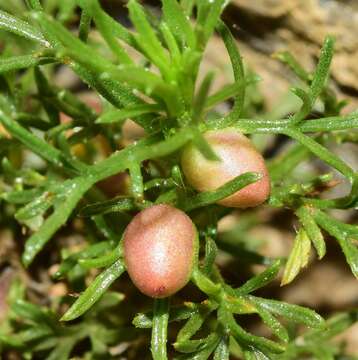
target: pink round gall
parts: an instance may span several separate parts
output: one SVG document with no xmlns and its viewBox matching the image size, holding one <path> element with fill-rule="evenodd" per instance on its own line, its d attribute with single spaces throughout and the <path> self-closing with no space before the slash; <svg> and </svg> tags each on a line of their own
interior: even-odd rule
<svg viewBox="0 0 358 360">
<path fill-rule="evenodd" d="M 247 172 L 257 172 L 263 176 L 260 180 L 243 188 L 232 195 L 218 202 L 219 204 L 229 207 L 244 208 L 257 206 L 264 202 L 268 197 L 270 193 L 270 178 L 263 158 L 248 138 L 236 130 L 229 128 L 224 130 L 212 131 L 208 131 L 204 136 L 215 152 L 220 157 L 221 161 L 211 161 L 204 158 L 200 152 L 190 143 L 184 150 L 182 156 L 181 163 L 184 174 L 189 183 L 199 192 L 212 191 L 223 185 L 227 182 L 240 175 Z"/>
<path fill-rule="evenodd" d="M 125 230 L 123 242 L 124 258 L 129 276 L 137 288 L 143 293 L 154 298 L 161 298 L 169 296 L 175 293 L 187 284 L 190 278 L 197 251 L 197 233 L 194 225 L 190 218 L 182 211 L 168 205 L 161 204 L 152 206 L 140 212 L 134 217 Z"/>
</svg>

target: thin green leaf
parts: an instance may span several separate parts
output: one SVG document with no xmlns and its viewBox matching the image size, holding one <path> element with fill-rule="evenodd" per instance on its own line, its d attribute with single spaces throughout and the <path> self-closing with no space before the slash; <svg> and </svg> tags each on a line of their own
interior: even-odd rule
<svg viewBox="0 0 358 360">
<path fill-rule="evenodd" d="M 302 106 L 300 110 L 292 117 L 291 124 L 297 124 L 300 122 L 311 112 L 312 104 L 311 96 L 307 92 L 302 89 L 298 88 L 291 88 L 291 91 L 302 100 Z"/>
<path fill-rule="evenodd" d="M 293 129 L 287 129 L 285 132 L 287 135 L 295 139 L 303 145 L 319 158 L 327 163 L 331 166 L 336 169 L 349 179 L 352 183 L 355 177 L 355 174 L 351 167 L 350 167 L 343 161 L 331 152 L 326 148 L 310 137 L 304 134 L 297 130 Z"/>
<path fill-rule="evenodd" d="M 252 346 L 256 347 L 260 350 L 265 353 L 280 353 L 284 352 L 285 348 L 284 346 L 280 344 L 267 339 L 263 337 L 256 336 L 246 332 L 242 327 L 237 324 L 232 314 L 225 309 L 219 309 L 219 321 L 225 326 L 229 327 L 232 333 L 232 335 L 238 343 L 244 346 Z"/>
<path fill-rule="evenodd" d="M 129 56 L 124 48 L 120 45 L 113 32 L 112 22 L 107 21 L 107 16 L 101 8 L 99 4 L 96 0 L 90 2 L 91 6 L 92 14 L 94 20 L 98 28 L 106 42 L 110 48 L 116 56 L 120 62 L 120 63 L 130 65 L 134 64 L 133 60 Z"/>
<path fill-rule="evenodd" d="M 39 43 L 44 46 L 49 47 L 50 45 L 45 39 L 40 31 L 31 25 L 29 23 L 17 18 L 14 16 L 4 11 L 0 10 L 0 29 L 11 32 L 28 39 Z"/>
<path fill-rule="evenodd" d="M 242 89 L 251 84 L 253 84 L 261 80 L 258 76 L 253 76 L 253 77 L 245 79 L 245 82 L 236 82 L 232 84 L 226 85 L 223 87 L 217 92 L 207 97 L 205 105 L 205 110 L 207 110 L 233 97 L 236 97 L 241 93 Z"/>
<path fill-rule="evenodd" d="M 161 21 L 159 28 L 160 30 L 166 45 L 169 51 L 171 59 L 173 64 L 173 68 L 178 68 L 178 70 L 181 66 L 181 64 L 182 56 L 177 41 L 170 29 L 168 25 L 165 21 Z"/>
<path fill-rule="evenodd" d="M 213 151 L 212 147 L 210 146 L 208 142 L 205 138 L 202 134 L 200 134 L 202 133 L 195 128 L 192 130 L 194 131 L 196 136 L 194 137 L 192 141 L 193 143 L 205 158 L 212 161 L 219 161 L 220 159 L 217 154 Z"/>
<path fill-rule="evenodd" d="M 229 360 L 230 354 L 229 340 L 229 336 L 227 335 L 223 335 L 214 353 L 214 355 L 213 360 Z"/>
<path fill-rule="evenodd" d="M 305 206 L 301 206 L 296 212 L 297 215 L 301 223 L 309 238 L 314 245 L 320 260 L 325 255 L 326 249 L 325 242 L 322 234 L 314 219 L 313 214 L 311 214 L 310 209 Z"/>
<path fill-rule="evenodd" d="M 309 74 L 300 64 L 292 54 L 287 51 L 282 51 L 284 52 L 273 53 L 273 58 L 280 60 L 280 61 L 288 66 L 296 75 L 299 78 L 303 81 L 308 83 L 310 79 L 310 75 Z"/>
<path fill-rule="evenodd" d="M 22 257 L 25 266 L 28 266 L 45 245 L 49 239 L 53 236 L 57 229 L 63 225 L 67 220 L 76 204 L 82 197 L 85 192 L 91 187 L 92 183 L 91 179 L 88 179 L 79 177 L 77 179 L 68 181 L 65 188 L 66 194 L 66 201 L 62 202 L 56 209 L 54 213 L 46 220 L 39 230 L 28 239 L 25 244 L 25 248 Z"/>
<path fill-rule="evenodd" d="M 202 118 L 202 114 L 205 107 L 207 97 L 210 90 L 210 87 L 213 81 L 214 77 L 214 73 L 210 72 L 205 76 L 205 77 L 200 86 L 197 94 L 194 100 L 192 111 L 192 118 L 195 123 L 199 123 Z"/>
<path fill-rule="evenodd" d="M 205 347 L 202 349 L 195 353 L 183 354 L 177 357 L 175 357 L 175 360 L 207 360 L 212 353 L 218 345 L 220 339 L 219 335 L 215 333 L 214 335 L 209 338 L 207 343 Z"/>
<path fill-rule="evenodd" d="M 43 9 L 42 6 L 40 2 L 40 0 L 26 0 L 26 2 L 28 6 L 31 10 L 40 11 L 44 10 Z"/>
<path fill-rule="evenodd" d="M 102 15 L 104 19 L 113 32 L 113 35 L 117 37 L 125 42 L 129 45 L 135 48 L 136 48 L 136 44 L 133 35 L 127 28 L 122 25 L 117 21 L 107 14 L 108 13 L 103 12 Z M 92 3 L 86 0 L 77 0 L 78 3 L 80 7 L 84 10 L 92 12 L 93 9 L 89 6 Z M 94 2 L 94 0 L 90 1 Z"/>
<path fill-rule="evenodd" d="M 211 1 L 207 0 L 202 0 L 208 2 L 208 10 L 206 16 L 205 22 L 203 22 L 203 32 L 205 41 L 206 43 L 213 33 L 215 28 L 220 20 L 220 17 L 225 5 L 226 1 L 224 0 L 215 0 Z"/>
<path fill-rule="evenodd" d="M 50 121 L 50 123 L 58 125 L 60 123 L 59 114 L 59 108 L 55 104 L 51 103 L 50 99 L 56 98 L 56 89 L 50 85 L 47 78 L 41 70 L 40 67 L 35 67 L 34 72 L 35 80 L 38 91 L 39 96 Z M 55 133 L 55 130 L 49 130 L 51 131 Z"/>
<path fill-rule="evenodd" d="M 218 250 L 217 246 L 214 240 L 209 237 L 206 238 L 205 247 L 205 256 L 203 264 L 201 268 L 204 273 L 209 277 L 212 272 Z"/>
<path fill-rule="evenodd" d="M 108 224 L 103 215 L 96 215 L 92 217 L 93 221 L 100 233 L 107 239 L 108 239 L 112 246 L 118 241 L 118 233 L 113 229 Z"/>
<path fill-rule="evenodd" d="M 244 359 L 247 360 L 270 360 L 270 357 L 267 356 L 259 350 L 253 346 L 249 346 L 247 351 L 245 347 L 244 350 Z"/>
<path fill-rule="evenodd" d="M 245 296 L 239 295 L 235 293 L 235 290 L 228 286 L 225 286 L 225 292 L 226 294 L 225 299 L 227 310 L 234 314 L 252 314 L 257 312 L 256 305 L 251 302 L 248 298 L 249 297 Z"/>
<path fill-rule="evenodd" d="M 20 332 L 16 334 L 17 338 L 18 339 L 25 343 L 27 342 L 38 341 L 44 341 L 49 338 L 51 338 L 54 334 L 54 333 L 53 329 L 50 329 L 46 326 L 40 325 L 37 321 L 37 326 L 31 326 L 29 329 L 21 331 Z"/>
<path fill-rule="evenodd" d="M 155 178 L 151 180 L 150 180 L 144 184 L 144 189 L 145 191 L 149 190 L 153 188 L 158 188 L 162 189 L 171 188 L 175 186 L 176 185 L 175 181 L 171 178 Z"/>
<path fill-rule="evenodd" d="M 143 101 L 133 94 L 130 87 L 118 81 L 108 78 L 100 78 L 92 72 L 76 63 L 72 64 L 73 69 L 84 82 L 94 89 L 113 105 L 116 107 L 120 108 L 137 104 L 143 104 Z M 139 117 L 135 119 L 137 123 L 147 130 L 151 130 L 152 117 Z"/>
<path fill-rule="evenodd" d="M 246 186 L 253 183 L 257 181 L 261 178 L 261 175 L 257 173 L 252 173 L 248 172 L 238 176 L 223 185 L 214 191 L 203 192 L 198 194 L 191 198 L 182 200 L 184 202 L 180 206 L 187 211 L 193 210 L 193 209 L 209 205 L 217 202 L 227 197 L 240 190 Z"/>
<path fill-rule="evenodd" d="M 85 42 L 87 41 L 92 19 L 92 17 L 89 12 L 88 9 L 83 9 L 81 13 L 79 28 L 79 39 Z"/>
<path fill-rule="evenodd" d="M 333 37 L 328 36 L 325 40 L 320 56 L 318 64 L 314 73 L 311 85 L 308 94 L 304 91 L 300 89 L 294 89 L 294 93 L 302 99 L 303 105 L 301 109 L 292 119 L 292 124 L 296 124 L 303 120 L 310 112 L 316 100 L 321 93 L 324 89 L 329 73 L 329 68 L 331 63 L 334 50 L 334 43 L 335 41 Z"/>
<path fill-rule="evenodd" d="M 326 117 L 319 119 L 314 119 L 308 120 L 302 124 L 299 125 L 299 129 L 303 132 L 314 132 L 329 131 L 349 129 L 358 129 L 358 114 L 356 113 L 346 115 L 340 116 Z"/>
<path fill-rule="evenodd" d="M 180 321 L 190 318 L 191 316 L 203 311 L 203 309 L 209 309 L 209 307 L 212 311 L 218 306 L 209 301 L 208 301 L 203 304 L 196 304 L 187 302 L 184 306 L 170 306 L 169 322 L 173 322 Z M 142 328 L 152 328 L 152 319 L 153 315 L 151 311 L 146 313 L 138 313 L 134 318 L 132 322 L 135 327 Z"/>
<path fill-rule="evenodd" d="M 66 360 L 70 358 L 70 355 L 74 346 L 79 339 L 71 337 L 68 337 L 61 339 L 56 346 L 49 354 L 46 359 L 49 360 Z"/>
<path fill-rule="evenodd" d="M 139 104 L 137 105 L 118 110 L 109 111 L 100 116 L 96 121 L 96 123 L 104 124 L 109 123 L 123 122 L 125 120 L 129 118 L 135 118 L 144 114 L 152 113 L 156 113 L 158 111 L 163 110 L 159 105 L 155 104 Z"/>
<path fill-rule="evenodd" d="M 324 41 L 324 42 L 319 59 L 319 61 L 313 76 L 312 85 L 311 83 L 310 91 L 314 101 L 321 93 L 324 88 L 326 82 L 329 74 L 329 69 L 332 59 L 334 51 L 334 47 L 335 39 L 331 36 L 327 36 Z"/>
<path fill-rule="evenodd" d="M 21 348 L 25 346 L 25 344 L 18 335 L 17 337 L 16 337 L 11 334 L 11 335 L 0 334 L 0 340 L 3 348 L 4 345 L 12 347 L 16 349 L 17 348 Z"/>
<path fill-rule="evenodd" d="M 345 226 L 341 226 L 340 222 L 330 217 L 323 212 L 318 210 L 315 215 L 315 219 L 320 226 L 332 236 L 337 239 L 339 244 L 341 247 L 349 265 L 354 276 L 358 278 L 358 248 L 355 243 L 351 238 L 349 232 L 348 233 L 344 227 Z"/>
<path fill-rule="evenodd" d="M 199 289 L 205 293 L 213 297 L 213 298 L 217 298 L 221 290 L 221 285 L 215 283 L 203 273 L 199 270 L 198 269 L 194 269 L 192 273 L 192 280 Z"/>
<path fill-rule="evenodd" d="M 137 328 L 151 328 L 152 326 L 152 313 L 150 318 L 147 313 L 137 313 L 132 322 L 133 325 Z"/>
<path fill-rule="evenodd" d="M 318 314 L 312 310 L 298 305 L 290 304 L 275 300 L 271 300 L 257 297 L 254 297 L 250 295 L 249 298 L 253 303 L 257 302 L 260 306 L 264 308 L 270 312 L 284 317 L 291 321 L 298 323 L 304 324 L 310 327 L 318 328 L 322 328 L 325 324 L 324 319 Z"/>
<path fill-rule="evenodd" d="M 74 14 L 77 4 L 77 0 L 62 0 L 58 5 L 58 13 L 56 17 L 60 23 L 66 23 L 74 19 L 76 15 Z"/>
<path fill-rule="evenodd" d="M 182 48 L 186 45 L 193 49 L 194 49 L 196 45 L 196 41 L 195 34 L 189 21 L 183 10 L 176 0 L 162 0 L 162 8 L 164 16 L 165 22 L 169 25 L 170 29 L 175 36 L 181 40 Z"/>
<path fill-rule="evenodd" d="M 83 260 L 88 258 L 97 257 L 101 255 L 107 251 L 110 251 L 113 247 L 109 241 L 102 241 L 89 246 L 83 250 L 76 253 L 70 255 L 63 260 L 58 269 L 53 275 L 53 279 L 59 279 L 63 277 L 77 264 L 79 259 Z"/>
<path fill-rule="evenodd" d="M 26 204 L 34 200 L 38 197 L 42 195 L 43 191 L 44 190 L 40 189 L 35 188 L 33 189 L 18 191 L 11 191 L 0 194 L 0 198 L 10 203 L 17 204 Z"/>
<path fill-rule="evenodd" d="M 16 138 L 36 154 L 58 167 L 63 167 L 64 165 L 63 156 L 60 151 L 50 145 L 40 138 L 31 133 L 9 117 L 0 111 L 0 122 L 12 136 Z"/>
<path fill-rule="evenodd" d="M 121 197 L 117 197 L 112 199 L 104 201 L 91 204 L 85 206 L 80 210 L 79 215 L 85 217 L 89 217 L 94 215 L 103 214 L 114 212 L 127 211 L 135 209 L 135 201 L 131 198 Z"/>
<path fill-rule="evenodd" d="M 94 314 L 108 311 L 115 307 L 116 307 L 125 299 L 125 295 L 121 293 L 112 291 L 107 291 L 103 296 L 100 301 L 95 304 L 92 308 L 90 312 Z"/>
<path fill-rule="evenodd" d="M 241 55 L 237 47 L 236 42 L 233 36 L 227 26 L 221 21 L 220 21 L 217 28 L 223 40 L 229 55 L 233 70 L 235 82 L 239 84 L 245 84 L 245 75 L 244 68 Z M 240 118 L 243 110 L 245 99 L 245 86 L 241 86 L 240 90 L 235 98 L 234 105 L 231 112 L 229 116 L 232 120 L 236 120 Z"/>
<path fill-rule="evenodd" d="M 9 57 L 0 57 L 0 74 L 5 73 L 9 71 L 13 71 L 33 67 L 37 65 L 49 63 L 54 61 L 54 59 L 49 57 L 44 57 L 40 54 L 33 54 L 29 55 L 25 55 Z"/>
<path fill-rule="evenodd" d="M 82 268 L 86 269 L 97 268 L 108 267 L 118 260 L 119 260 L 122 255 L 122 248 L 121 244 L 107 254 L 105 254 L 99 257 L 86 259 L 82 258 L 78 259 L 78 263 Z"/>
<path fill-rule="evenodd" d="M 188 340 L 197 333 L 213 309 L 210 307 L 198 307 L 195 313 L 192 314 L 189 319 L 185 324 L 180 330 L 177 336 L 176 344 L 179 344 L 184 342 Z"/>
<path fill-rule="evenodd" d="M 27 322 L 31 322 L 37 324 L 46 325 L 48 328 L 53 329 L 56 327 L 56 323 L 55 319 L 50 312 L 39 307 L 26 301 L 20 299 L 11 304 L 11 310 L 19 317 L 23 319 Z"/>
<path fill-rule="evenodd" d="M 184 11 L 187 16 L 191 16 L 195 1 L 196 0 L 180 0 L 180 4 Z"/>
<path fill-rule="evenodd" d="M 51 337 L 44 338 L 41 342 L 37 343 L 33 348 L 34 351 L 50 351 L 50 349 L 55 348 L 58 342 L 55 336 L 51 336 Z"/>
<path fill-rule="evenodd" d="M 141 164 L 136 163 L 132 163 L 129 167 L 129 172 L 131 180 L 131 192 L 133 197 L 138 201 L 143 201 L 144 186 L 143 185 L 143 178 L 141 168 Z"/>
<path fill-rule="evenodd" d="M 176 350 L 183 353 L 190 353 L 197 352 L 203 350 L 212 344 L 213 338 L 217 338 L 217 333 L 213 333 L 202 339 L 192 340 L 186 340 L 174 343 L 173 345 Z"/>
<path fill-rule="evenodd" d="M 109 287 L 125 270 L 125 266 L 122 260 L 118 260 L 94 279 L 94 280 L 91 284 L 80 296 L 65 314 L 62 316 L 61 321 L 69 321 L 75 319 L 83 314 L 94 305 L 94 303 L 98 301 L 104 293 Z"/>
<path fill-rule="evenodd" d="M 274 280 L 281 268 L 282 264 L 282 260 L 278 260 L 274 261 L 267 269 L 258 275 L 250 279 L 235 291 L 239 294 L 247 294 L 253 292 L 258 289 L 262 287 L 263 287 L 269 283 Z"/>
<path fill-rule="evenodd" d="M 326 328 L 322 329 L 313 329 L 303 335 L 304 341 L 309 341 L 315 343 L 321 341 L 328 340 L 339 334 L 343 332 L 358 321 L 358 309 L 345 313 L 341 313 L 333 316 L 326 321 Z"/>
<path fill-rule="evenodd" d="M 49 209 L 52 204 L 54 199 L 51 193 L 47 192 L 44 192 L 41 196 L 28 203 L 28 204 L 20 209 L 16 212 L 15 217 L 18 221 L 22 222 L 43 214 L 47 209 Z"/>
<path fill-rule="evenodd" d="M 285 268 L 281 283 L 281 286 L 286 285 L 293 281 L 298 274 L 302 268 L 306 266 L 309 260 L 311 245 L 310 239 L 308 237 L 306 232 L 301 228 L 298 232 L 296 236 L 293 248 L 290 254 L 287 262 Z"/>
<path fill-rule="evenodd" d="M 44 131 L 48 131 L 52 126 L 52 124 L 48 121 L 40 118 L 40 117 L 26 113 L 18 113 L 15 118 L 16 122 L 17 121 L 26 128 L 31 127 Z"/>
<path fill-rule="evenodd" d="M 143 49 L 146 54 L 153 62 L 162 72 L 164 74 L 168 74 L 168 57 L 157 36 L 152 27 L 148 21 L 144 11 L 141 5 L 140 6 L 136 0 L 130 0 L 128 3 L 129 14 L 130 18 L 138 32 L 136 38 L 138 46 Z"/>
<path fill-rule="evenodd" d="M 176 113 L 180 104 L 179 100 L 173 86 L 165 82 L 157 75 L 138 66 L 130 66 L 120 69 L 108 60 L 101 56 L 89 46 L 82 42 L 69 31 L 60 24 L 54 21 L 50 18 L 42 14 L 37 14 L 36 18 L 51 37 L 55 39 L 64 46 L 59 49 L 62 53 L 61 56 L 67 55 L 83 66 L 89 71 L 96 74 L 101 73 L 100 79 L 101 83 L 116 80 L 126 83 L 140 89 L 148 95 L 156 94 L 164 99 L 172 112 Z M 124 95 L 132 100 L 137 98 L 132 94 L 128 96 L 128 90 Z M 81 70 L 81 77 L 84 75 L 88 80 L 88 75 Z"/>
<path fill-rule="evenodd" d="M 286 342 L 290 341 L 289 340 L 289 336 L 287 331 L 283 325 L 267 310 L 259 305 L 257 301 L 256 306 L 257 312 L 263 321 L 273 332 L 278 338 Z"/>
</svg>

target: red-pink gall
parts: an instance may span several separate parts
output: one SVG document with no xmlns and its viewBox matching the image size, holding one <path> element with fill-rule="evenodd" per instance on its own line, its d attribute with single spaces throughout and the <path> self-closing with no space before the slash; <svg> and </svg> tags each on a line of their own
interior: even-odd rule
<svg viewBox="0 0 358 360">
<path fill-rule="evenodd" d="M 162 204 L 152 206 L 138 213 L 132 220 L 125 231 L 123 241 L 124 258 L 129 276 L 137 288 L 143 293 L 154 298 L 161 298 L 169 296 L 175 293 L 187 284 L 190 278 L 195 260 L 197 255 L 197 234 L 195 226 L 189 217 L 183 212 L 169 205 Z"/>
<path fill-rule="evenodd" d="M 181 162 L 183 172 L 189 184 L 195 188 L 198 192 L 212 191 L 223 185 L 227 182 L 240 175 L 247 172 L 255 172 L 261 174 L 262 178 L 258 181 L 243 188 L 232 195 L 218 202 L 219 204 L 229 207 L 244 208 L 257 206 L 264 202 L 268 197 L 270 193 L 270 178 L 263 158 L 248 138 L 236 130 L 231 128 L 214 131 L 208 131 L 204 136 L 216 154 L 220 157 L 221 161 L 212 161 L 208 160 L 190 143 L 183 151 Z"/>
</svg>

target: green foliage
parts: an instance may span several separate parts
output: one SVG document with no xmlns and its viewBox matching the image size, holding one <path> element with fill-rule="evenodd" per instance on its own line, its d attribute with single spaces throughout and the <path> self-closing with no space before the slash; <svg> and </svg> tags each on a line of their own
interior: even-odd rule
<svg viewBox="0 0 358 360">
<path fill-rule="evenodd" d="M 9 303 L 11 310 L 8 320 L 9 324 L 15 331 L 12 335 L 0 333 L 0 339 L 3 346 L 12 348 L 23 353 L 27 358 L 28 354 L 40 354 L 44 352 L 48 353 L 47 358 L 53 360 L 68 359 L 74 347 L 86 338 L 90 340 L 91 344 L 91 348 L 90 352 L 95 356 L 102 356 L 106 354 L 106 349 L 109 345 L 114 344 L 123 336 L 118 332 L 109 329 L 113 320 L 108 316 L 108 312 L 113 308 L 118 306 L 124 298 L 122 294 L 114 292 L 107 292 L 91 311 L 87 313 L 80 324 L 65 326 L 59 322 L 55 314 L 49 310 L 32 304 L 22 299 L 19 293 L 20 281 L 16 281 L 12 287 L 9 298 Z"/>
<path fill-rule="evenodd" d="M 97 0 L 60 2 L 29 0 L 25 19 L 22 5 L 0 3 L 0 29 L 18 39 L 32 40 L 27 53 L 18 53 L 4 40 L 9 52 L 0 56 L 0 122 L 6 133 L 0 127 L 0 152 L 2 159 L 0 178 L 0 204 L 5 220 L 13 219 L 30 233 L 25 242 L 22 258 L 24 266 L 29 267 L 52 241 L 62 226 L 73 223 L 75 217 L 85 224 L 86 245 L 78 251 L 62 248 L 60 264 L 53 278 L 66 280 L 79 294 L 74 302 L 65 295 L 52 311 L 29 303 L 16 280 L 9 295 L 10 311 L 0 328 L 0 344 L 3 349 L 15 349 L 27 358 L 45 355 L 49 359 L 67 359 L 84 339 L 89 339 L 91 345 L 83 358 L 110 358 L 110 347 L 121 342 L 133 342 L 142 331 L 127 327 L 126 309 L 114 315 L 125 295 L 107 290 L 125 271 L 121 246 L 123 231 L 135 212 L 155 203 L 168 202 L 187 212 L 198 226 L 202 251 L 192 275 L 192 282 L 203 294 L 206 300 L 179 305 L 166 299 L 155 300 L 152 312 L 137 314 L 132 323 L 139 329 L 151 329 L 151 352 L 154 359 L 163 360 L 173 355 L 177 359 L 229 359 L 231 355 L 249 359 L 298 359 L 308 355 L 321 359 L 333 359 L 341 350 L 329 340 L 357 321 L 356 311 L 338 315 L 326 321 L 313 310 L 300 306 L 257 296 L 251 294 L 274 281 L 283 267 L 282 285 L 292 282 L 303 267 L 308 265 L 312 244 L 320 260 L 326 255 L 326 234 L 337 240 L 354 275 L 358 278 L 358 227 L 334 219 L 330 209 L 356 209 L 358 202 L 358 174 L 328 148 L 327 136 L 336 143 L 357 142 L 358 114 L 340 115 L 342 104 L 329 89 L 329 67 L 333 56 L 334 38 L 327 36 L 316 68 L 311 74 L 289 53 L 275 54 L 299 77 L 301 86 L 291 89 L 303 104 L 294 115 L 278 119 L 248 116 L 248 91 L 259 79 L 245 70 L 235 39 L 220 18 L 226 2 L 222 0 L 189 1 L 162 0 L 162 18 L 154 22 L 146 9 L 135 0 L 128 1 L 129 17 L 135 29 L 129 30 L 108 15 Z M 231 126 L 246 134 L 279 134 L 290 138 L 294 145 L 269 162 L 272 190 L 267 206 L 288 209 L 297 216 L 297 234 L 291 253 L 286 260 L 267 258 L 254 249 L 218 235 L 217 224 L 229 211 L 214 203 L 259 180 L 258 173 L 245 173 L 211 192 L 197 193 L 185 183 L 178 164 L 181 148 L 191 142 L 209 160 L 220 161 L 202 135 L 206 130 L 223 128 Z M 231 61 L 235 82 L 210 95 L 213 73 L 207 74 L 202 83 L 197 85 L 198 72 L 206 45 L 215 30 L 221 35 Z M 329 188 L 333 176 L 325 174 L 297 180 L 294 174 L 295 167 L 313 157 L 319 159 L 341 174 L 351 185 L 350 194 L 339 198 L 327 199 L 320 195 Z M 51 80 L 55 66 L 68 66 L 81 80 L 102 97 L 104 107 L 99 114 L 69 91 L 55 86 Z M 244 263 L 265 265 L 266 269 L 236 288 L 227 284 L 216 264 L 218 251 L 226 251 Z M 100 182 L 125 171 L 130 181 L 130 191 L 110 198 L 100 190 Z M 240 325 L 240 316 L 256 314 L 273 335 L 270 339 L 252 334 Z M 118 139 L 124 138 L 123 124 L 129 118 L 145 130 L 146 136 L 127 146 L 119 145 Z M 106 139 L 111 155 L 104 157 L 92 155 L 98 134 Z M 184 321 L 169 352 L 167 345 L 172 323 Z M 75 15 L 75 10 L 81 11 L 78 34 L 65 26 Z M 215 111 L 215 106 L 233 98 L 233 107 L 227 115 Z M 100 45 L 91 39 L 92 21 L 102 38 Z M 322 118 L 310 119 L 318 101 L 323 109 Z M 234 229 L 245 240 L 250 223 Z M 85 148 L 85 157 L 75 153 L 75 146 Z M 24 159 L 38 159 L 30 170 Z M 301 334 L 298 328 L 303 326 L 313 328 Z M 67 122 L 60 122 L 64 113 L 72 119 Z M 140 60 L 132 58 L 130 48 L 135 51 Z M 92 279 L 87 287 L 84 279 Z M 69 325 L 64 322 L 79 319 Z"/>
</svg>

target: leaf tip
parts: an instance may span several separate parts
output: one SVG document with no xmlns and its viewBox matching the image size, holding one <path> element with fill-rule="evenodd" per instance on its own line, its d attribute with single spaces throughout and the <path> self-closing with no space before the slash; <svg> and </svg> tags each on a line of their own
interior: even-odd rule
<svg viewBox="0 0 358 360">
<path fill-rule="evenodd" d="M 77 316 L 73 316 L 75 315 L 71 312 L 71 307 L 69 310 L 65 312 L 65 313 L 59 320 L 59 321 L 64 322 L 70 321 L 75 319 L 76 317 L 77 319 Z"/>
</svg>

